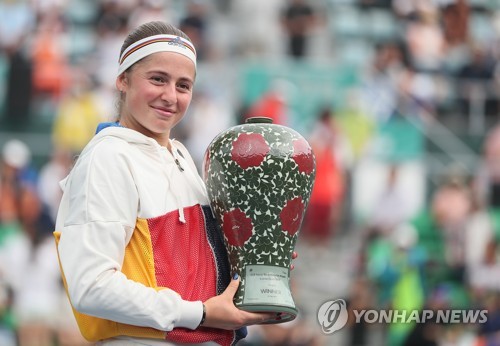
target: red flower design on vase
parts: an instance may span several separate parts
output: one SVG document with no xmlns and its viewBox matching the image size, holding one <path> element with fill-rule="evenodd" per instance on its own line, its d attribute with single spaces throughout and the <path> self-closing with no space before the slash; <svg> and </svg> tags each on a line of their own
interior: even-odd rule
<svg viewBox="0 0 500 346">
<path fill-rule="evenodd" d="M 281 226 L 284 231 L 288 232 L 290 236 L 295 235 L 299 229 L 302 221 L 305 207 L 303 201 L 301 197 L 297 197 L 293 199 L 288 201 L 285 206 L 280 213 Z"/>
<path fill-rule="evenodd" d="M 238 165 L 244 169 L 251 167 L 255 167 L 260 165 L 270 150 L 269 146 L 261 134 L 255 133 L 241 133 L 233 143 L 233 146 L 231 152 L 231 159 L 239 164 Z"/>
<path fill-rule="evenodd" d="M 238 208 L 237 208 L 229 212 L 225 212 L 223 216 L 223 232 L 225 235 L 229 244 L 235 246 L 239 247 L 243 246 L 246 241 L 252 236 L 253 225 L 251 219 L 242 211 Z"/>
<path fill-rule="evenodd" d="M 301 138 L 293 141 L 293 146 L 294 152 L 293 150 L 292 158 L 296 163 L 300 172 L 307 174 L 311 174 L 314 169 L 314 159 L 311 147 L 305 139 Z"/>
</svg>

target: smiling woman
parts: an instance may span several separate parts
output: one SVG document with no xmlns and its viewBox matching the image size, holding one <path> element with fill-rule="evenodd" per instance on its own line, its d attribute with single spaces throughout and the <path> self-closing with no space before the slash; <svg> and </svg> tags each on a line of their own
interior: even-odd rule
<svg viewBox="0 0 500 346">
<path fill-rule="evenodd" d="M 192 92 L 196 71 L 196 52 L 188 37 L 181 31 L 173 27 L 169 27 L 165 32 L 171 32 L 175 34 L 160 34 L 152 35 L 149 28 L 137 31 L 129 36 L 122 47 L 116 85 L 121 94 L 120 123 L 124 126 L 135 130 L 155 139 L 162 145 L 170 149 L 169 135 L 171 130 L 183 117 L 192 99 Z M 157 22 L 151 24 L 151 27 L 165 25 Z"/>
<path fill-rule="evenodd" d="M 208 345 L 232 345 L 246 335 L 245 326 L 276 318 L 275 314 L 246 312 L 237 308 L 232 301 L 240 282 L 238 274 L 229 272 L 227 255 L 210 208 L 206 188 L 189 153 L 180 142 L 170 139 L 170 131 L 183 117 L 191 101 L 196 72 L 196 50 L 186 35 L 177 28 L 162 22 L 150 22 L 139 27 L 126 38 L 120 53 L 116 86 L 121 95 L 116 122 L 100 124 L 96 134 L 82 152 L 69 175 L 63 182 L 64 193 L 60 206 L 55 235 L 63 280 L 81 332 L 84 337 L 101 345 L 169 345 L 181 343 Z"/>
<path fill-rule="evenodd" d="M 189 105 L 192 97 L 192 90 L 195 71 L 195 66 L 187 57 L 173 52 L 160 52 L 145 58 L 135 65 L 132 72 L 122 73 L 117 80 L 117 87 L 124 95 L 123 105 L 120 116 L 120 123 L 124 126 L 135 130 L 158 141 L 158 143 L 170 149 L 169 135 L 172 128 L 181 120 Z"/>
</svg>

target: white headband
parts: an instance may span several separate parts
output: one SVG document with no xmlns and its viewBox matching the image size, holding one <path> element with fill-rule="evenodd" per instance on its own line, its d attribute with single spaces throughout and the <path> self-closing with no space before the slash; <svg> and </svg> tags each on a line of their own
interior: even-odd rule
<svg viewBox="0 0 500 346">
<path fill-rule="evenodd" d="M 122 54 L 119 61 L 118 75 L 122 74 L 122 73 L 135 63 L 148 55 L 158 52 L 173 52 L 181 54 L 192 60 L 196 68 L 196 51 L 191 42 L 181 37 L 174 35 L 155 35 L 140 40 L 130 45 Z"/>
</svg>

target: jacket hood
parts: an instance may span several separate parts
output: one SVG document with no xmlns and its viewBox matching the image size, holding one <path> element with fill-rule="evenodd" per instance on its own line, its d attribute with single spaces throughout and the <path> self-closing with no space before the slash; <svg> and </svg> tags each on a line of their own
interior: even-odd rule
<svg viewBox="0 0 500 346">
<path fill-rule="evenodd" d="M 97 126 L 96 133 L 94 137 L 90 143 L 94 142 L 98 142 L 102 139 L 109 136 L 116 137 L 126 141 L 131 144 L 145 145 L 160 146 L 157 141 L 149 137 L 144 135 L 137 131 L 124 127 L 118 122 L 107 122 L 105 123 L 101 123 Z"/>
</svg>

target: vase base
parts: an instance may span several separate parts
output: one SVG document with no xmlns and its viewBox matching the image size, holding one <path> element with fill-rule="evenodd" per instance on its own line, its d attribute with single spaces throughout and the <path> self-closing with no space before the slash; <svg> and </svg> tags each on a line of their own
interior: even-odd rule
<svg viewBox="0 0 500 346">
<path fill-rule="evenodd" d="M 294 308 L 284 306 L 268 305 L 253 305 L 247 304 L 239 305 L 235 305 L 240 309 L 245 311 L 252 312 L 263 312 L 270 313 L 268 312 L 276 313 L 276 318 L 270 319 L 265 321 L 259 324 L 277 324 L 291 321 L 295 319 L 298 314 L 298 310 Z"/>
</svg>

